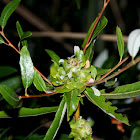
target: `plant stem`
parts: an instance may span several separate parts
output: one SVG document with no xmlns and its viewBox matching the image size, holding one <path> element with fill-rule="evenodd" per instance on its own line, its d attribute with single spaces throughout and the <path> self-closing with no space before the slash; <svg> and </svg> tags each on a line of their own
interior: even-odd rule
<svg viewBox="0 0 140 140">
<path fill-rule="evenodd" d="M 128 55 L 126 58 L 121 61 L 119 61 L 119 63 L 108 72 L 99 79 L 95 82 L 97 82 L 101 81 L 103 79 L 111 73 L 123 63 L 130 57 Z"/>
<path fill-rule="evenodd" d="M 58 93 L 59 92 L 55 91 L 54 92 L 46 94 L 33 95 L 23 96 L 19 96 L 19 100 L 23 98 L 29 98 L 42 97 L 50 95 L 53 95 Z"/>
<path fill-rule="evenodd" d="M 8 38 L 5 36 L 5 34 L 4 34 L 4 29 L 2 29 L 2 31 L 0 33 L 4 38 L 7 41 L 7 43 L 4 43 L 6 45 L 12 47 L 17 53 L 20 54 L 20 51 L 8 40 Z M 51 85 L 53 84 L 35 66 L 33 66 L 35 70 L 37 70 L 44 80 L 47 81 Z M 7 44 L 7 43 L 9 43 Z"/>
<path fill-rule="evenodd" d="M 98 16 L 98 17 L 89 35 L 83 50 L 83 52 L 84 54 L 87 48 L 93 33 L 102 15 L 105 9 L 110 1 L 111 0 L 106 0 L 108 1 L 104 0 L 104 4 L 102 9 Z"/>
<path fill-rule="evenodd" d="M 128 69 L 134 65 L 132 61 L 131 63 L 126 66 L 113 74 L 102 80 L 94 82 L 95 83 L 89 83 L 91 84 L 88 83 L 85 85 L 90 86 L 91 86 L 99 84 L 105 82 L 110 79 L 118 75 Z M 135 64 L 138 64 L 136 63 L 140 62 L 140 57 L 139 57 L 135 60 Z"/>
<path fill-rule="evenodd" d="M 76 122 L 80 116 L 80 104 L 79 102 L 78 107 L 74 115 L 74 121 Z"/>
</svg>

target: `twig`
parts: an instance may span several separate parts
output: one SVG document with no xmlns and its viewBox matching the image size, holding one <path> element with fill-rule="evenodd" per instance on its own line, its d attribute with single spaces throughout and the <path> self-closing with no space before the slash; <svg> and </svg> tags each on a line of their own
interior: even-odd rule
<svg viewBox="0 0 140 140">
<path fill-rule="evenodd" d="M 102 9 L 97 18 L 97 20 L 96 20 L 94 25 L 89 35 L 84 47 L 83 52 L 84 54 L 87 48 L 93 33 L 102 15 L 106 7 L 110 1 L 111 0 L 106 0 L 108 1 L 104 0 L 104 4 Z"/>
<path fill-rule="evenodd" d="M 4 27 L 0 33 L 4 38 L 7 41 L 7 43 L 4 43 L 6 45 L 12 47 L 18 54 L 20 54 L 20 51 L 9 41 L 8 38 L 5 36 L 5 34 L 4 34 Z M 35 66 L 33 66 L 35 70 L 36 69 L 45 81 L 47 81 L 49 84 L 52 85 L 52 83 Z M 7 43 L 9 43 L 7 44 Z"/>
</svg>

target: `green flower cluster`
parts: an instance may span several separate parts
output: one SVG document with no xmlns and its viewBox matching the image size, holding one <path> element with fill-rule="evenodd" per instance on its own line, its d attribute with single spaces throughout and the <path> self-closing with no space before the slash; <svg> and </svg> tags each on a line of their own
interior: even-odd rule
<svg viewBox="0 0 140 140">
<path fill-rule="evenodd" d="M 91 138 L 92 135 L 91 122 L 88 122 L 81 117 L 74 123 L 72 123 L 70 124 L 71 132 L 69 135 L 69 138 L 74 138 L 74 140 L 86 140 L 84 139 L 89 140 L 93 140 L 92 136 Z"/>
<path fill-rule="evenodd" d="M 94 66 L 90 66 L 87 68 L 85 68 L 86 62 L 86 60 L 82 50 L 79 49 L 75 51 L 75 55 L 67 59 L 61 59 L 59 60 L 59 64 L 55 62 L 54 61 L 54 65 L 51 68 L 50 72 L 51 78 L 51 80 L 54 86 L 59 86 L 64 85 L 64 87 L 70 90 L 75 89 L 80 89 L 85 86 L 84 85 L 84 84 L 91 81 L 93 82 L 97 74 L 97 71 L 95 67 Z"/>
</svg>

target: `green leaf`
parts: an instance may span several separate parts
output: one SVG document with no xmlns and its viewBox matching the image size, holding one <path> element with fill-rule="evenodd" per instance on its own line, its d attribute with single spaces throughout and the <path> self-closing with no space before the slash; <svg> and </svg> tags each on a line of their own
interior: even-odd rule
<svg viewBox="0 0 140 140">
<path fill-rule="evenodd" d="M 79 93 L 78 89 L 74 89 L 70 92 L 68 92 L 64 94 L 65 99 L 67 104 L 67 121 L 71 120 L 70 119 L 70 117 L 73 113 L 74 112 L 75 112 L 77 108 L 79 103 L 80 97 L 78 97 Z"/>
<path fill-rule="evenodd" d="M 96 37 L 103 29 L 104 27 L 105 29 L 106 24 L 107 26 L 108 21 L 106 17 L 104 17 L 100 20 L 102 21 L 100 23 L 99 21 L 92 35 L 90 40 L 92 40 L 96 38 Z M 97 19 L 98 18 L 96 18 L 90 27 L 88 32 L 86 36 L 82 45 L 82 47 L 83 49 L 85 45 L 87 40 L 94 25 Z M 91 41 L 91 42 L 92 42 L 93 41 Z"/>
<path fill-rule="evenodd" d="M 106 93 L 105 90 L 106 89 L 104 89 L 100 91 L 103 96 L 108 99 L 121 99 L 130 98 L 138 96 L 140 96 L 140 81 L 138 82 L 137 82 L 130 84 L 119 86 L 114 89 L 115 90 L 109 93 Z"/>
<path fill-rule="evenodd" d="M 21 40 L 21 39 L 24 34 L 23 30 L 18 20 L 16 23 L 16 25 L 17 31 L 19 35 L 20 39 Z M 28 48 L 28 45 L 27 40 L 22 40 L 24 41 L 21 41 L 22 45 L 23 46 L 27 46 Z"/>
<path fill-rule="evenodd" d="M 17 69 L 13 67 L 9 66 L 0 66 L 0 78 L 7 76 L 8 76 L 17 72 Z"/>
<path fill-rule="evenodd" d="M 4 43 L 4 41 L 2 37 L 0 35 L 0 44 Z"/>
<path fill-rule="evenodd" d="M 39 73 L 37 72 L 39 71 L 34 70 L 34 79 L 33 83 L 35 86 L 37 90 L 42 91 L 46 91 L 47 89 L 46 85 L 43 79 Z"/>
<path fill-rule="evenodd" d="M 97 76 L 99 76 L 103 75 L 112 69 L 104 69 L 97 67 L 95 67 L 97 71 Z"/>
<path fill-rule="evenodd" d="M 7 21 L 16 8 L 20 2 L 22 0 L 14 0 L 12 1 L 4 7 L 4 8 L 1 14 L 0 20 L 0 24 L 2 28 L 4 28 L 7 22 Z"/>
<path fill-rule="evenodd" d="M 91 25 L 86 36 L 82 45 L 82 47 L 83 49 L 85 45 L 88 38 L 93 27 L 97 19 L 97 17 Z"/>
<path fill-rule="evenodd" d="M 85 53 L 85 60 L 89 60 L 91 64 L 93 57 L 94 53 L 93 48 L 94 45 L 96 40 L 95 40 L 91 43 L 90 44 L 87 49 Z"/>
<path fill-rule="evenodd" d="M 95 79 L 97 75 L 97 71 L 95 67 L 93 66 L 91 66 L 91 75 L 93 79 Z"/>
<path fill-rule="evenodd" d="M 72 90 L 70 89 L 69 89 L 64 86 L 59 86 L 61 87 L 56 87 L 55 89 L 58 93 L 62 93 L 69 92 Z"/>
<path fill-rule="evenodd" d="M 103 17 L 99 23 L 98 24 L 93 33 L 91 39 L 92 37 L 92 40 L 104 29 L 108 22 L 107 18 L 104 16 Z"/>
<path fill-rule="evenodd" d="M 45 49 L 45 50 L 51 58 L 53 61 L 57 63 L 57 65 L 61 65 L 59 63 L 60 58 L 54 51 L 47 49 Z"/>
<path fill-rule="evenodd" d="M 131 135 L 130 140 L 140 140 L 140 127 L 135 127 L 137 128 L 134 128 Z"/>
<path fill-rule="evenodd" d="M 53 140 L 54 139 L 59 128 L 63 119 L 66 109 L 66 106 L 65 99 L 63 98 L 55 115 L 55 117 L 52 123 L 50 128 L 48 130 L 43 140 Z"/>
<path fill-rule="evenodd" d="M 100 97 L 95 96 L 93 90 L 90 88 L 86 88 L 85 94 L 86 96 L 89 100 L 90 101 L 97 106 L 107 114 L 121 122 L 126 124 L 129 125 L 129 123 L 127 117 L 122 115 L 121 113 L 115 113 L 115 112 L 117 109 L 117 107 L 111 106 L 111 102 L 107 101 L 109 102 L 106 102 L 104 96 L 98 96 Z"/>
<path fill-rule="evenodd" d="M 76 0 L 77 8 L 80 9 L 81 5 L 81 0 Z"/>
<path fill-rule="evenodd" d="M 26 46 L 22 47 L 20 54 L 20 66 L 21 70 L 22 82 L 25 89 L 26 89 L 32 84 L 34 76 L 34 70 L 32 61 L 28 50 Z"/>
<path fill-rule="evenodd" d="M 28 31 L 27 32 L 23 32 L 25 33 L 21 36 L 21 40 L 25 40 L 23 39 L 30 37 L 32 34 L 32 32 Z"/>
<path fill-rule="evenodd" d="M 12 116 L 11 114 L 11 116 L 7 113 L 12 112 L 14 112 L 12 113 L 18 112 L 17 115 L 17 117 L 23 117 L 36 116 L 49 113 L 56 112 L 58 108 L 59 107 L 55 106 L 53 107 L 47 107 L 35 108 L 31 109 L 33 108 L 29 108 L 21 107 L 23 108 L 10 109 L 6 111 L 0 111 L 0 118 L 11 118 Z M 14 114 L 13 114 L 14 116 L 16 115 Z"/>
<path fill-rule="evenodd" d="M 0 83 L 0 92 L 3 97 L 8 103 L 14 107 L 17 107 L 19 102 L 19 99 L 16 93 L 10 88 L 5 85 L 1 85 Z"/>
<path fill-rule="evenodd" d="M 0 84 L 5 85 L 14 90 L 15 90 L 21 87 L 21 80 L 20 76 L 13 76 L 15 77 L 11 77 L 5 80 L 0 82 Z"/>
<path fill-rule="evenodd" d="M 118 48 L 120 57 L 120 61 L 121 61 L 124 53 L 124 42 L 122 33 L 119 27 L 117 25 L 116 29 L 117 39 Z"/>
</svg>

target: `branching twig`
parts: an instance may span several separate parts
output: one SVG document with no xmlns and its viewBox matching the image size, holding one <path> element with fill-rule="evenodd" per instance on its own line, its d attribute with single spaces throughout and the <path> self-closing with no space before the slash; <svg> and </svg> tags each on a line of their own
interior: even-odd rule
<svg viewBox="0 0 140 140">
<path fill-rule="evenodd" d="M 5 34 L 4 34 L 4 29 L 2 29 L 2 31 L 0 33 L 7 42 L 7 43 L 4 43 L 5 45 L 12 47 L 17 53 L 20 54 L 20 51 L 10 42 L 7 37 L 5 36 Z M 34 66 L 34 69 L 37 70 L 44 80 L 47 81 L 51 85 L 53 84 Z M 7 44 L 7 43 L 9 43 Z"/>
</svg>

